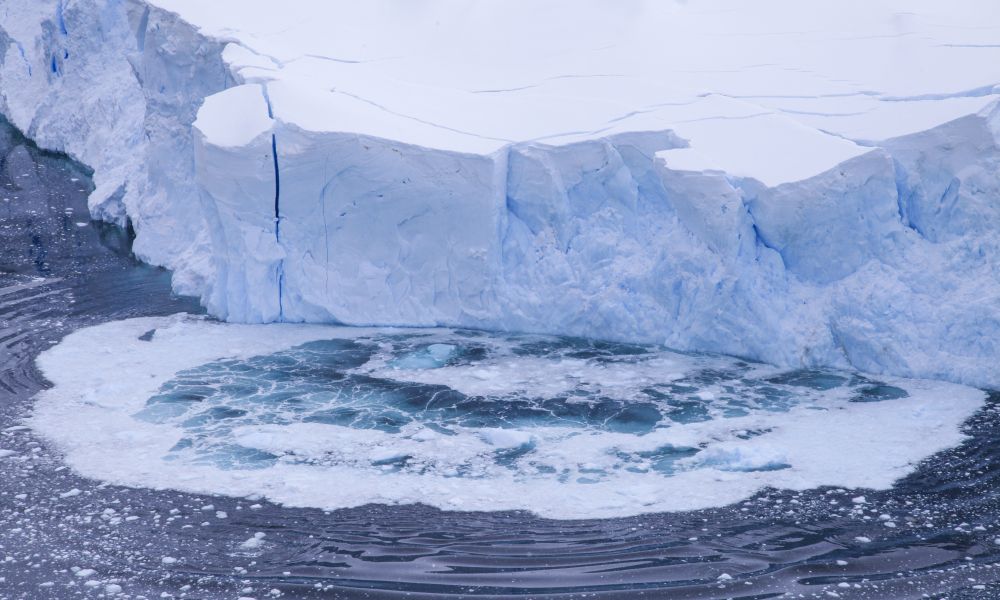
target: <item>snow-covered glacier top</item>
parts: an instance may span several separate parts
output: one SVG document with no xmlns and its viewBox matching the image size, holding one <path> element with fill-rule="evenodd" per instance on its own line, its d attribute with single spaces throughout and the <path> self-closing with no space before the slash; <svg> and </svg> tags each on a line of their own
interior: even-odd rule
<svg viewBox="0 0 1000 600">
<path fill-rule="evenodd" d="M 510 143 L 531 142 L 559 145 L 634 131 L 673 131 L 689 145 L 659 153 L 671 169 L 691 170 L 715 169 L 772 185 L 804 179 L 870 150 L 870 142 L 918 132 L 982 109 L 1000 93 L 1000 10 L 988 2 L 797 2 L 792 0 L 681 2 L 530 1 L 434 2 L 296 0 L 276 9 L 269 0 L 153 0 L 153 4 L 174 12 L 213 38 L 234 41 L 223 57 L 242 80 L 266 82 L 275 118 L 311 131 L 355 132 L 437 149 L 489 155 Z M 226 127 L 213 128 L 212 141 L 226 142 L 232 130 L 253 130 L 229 118 Z M 261 109 L 235 100 L 228 108 L 257 121 Z"/>
<path fill-rule="evenodd" d="M 1000 9 L 994 0 L 755 1 L 529 0 L 478 1 L 328 0 L 0 0 L 0 112 L 44 147 L 66 152 L 94 168 L 93 215 L 136 227 L 135 252 L 146 261 L 173 269 L 176 290 L 200 296 L 212 315 L 238 322 L 332 322 L 354 325 L 451 326 L 659 343 L 681 350 L 719 352 L 787 366 L 831 366 L 1000 387 Z"/>
</svg>

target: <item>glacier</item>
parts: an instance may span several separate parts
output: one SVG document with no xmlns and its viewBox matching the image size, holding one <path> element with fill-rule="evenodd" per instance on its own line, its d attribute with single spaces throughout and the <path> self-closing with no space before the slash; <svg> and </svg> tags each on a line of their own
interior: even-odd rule
<svg viewBox="0 0 1000 600">
<path fill-rule="evenodd" d="M 93 216 L 135 228 L 138 257 L 173 270 L 176 291 L 199 296 L 212 314 L 230 321 L 462 327 L 657 343 L 679 350 L 723 353 L 785 366 L 827 366 L 993 387 L 1000 385 L 1000 142 L 1000 12 L 987 0 L 798 3 L 790 0 L 627 3 L 513 0 L 481 3 L 296 0 L 277 9 L 264 0 L 0 0 L 0 112 L 41 146 L 66 153 L 94 169 Z"/>
</svg>

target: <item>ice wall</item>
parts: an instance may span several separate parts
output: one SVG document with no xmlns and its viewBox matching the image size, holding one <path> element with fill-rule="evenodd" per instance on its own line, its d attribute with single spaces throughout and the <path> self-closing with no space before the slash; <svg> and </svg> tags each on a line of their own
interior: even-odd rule
<svg viewBox="0 0 1000 600">
<path fill-rule="evenodd" d="M 749 16 L 723 0 L 710 4 L 737 14 L 657 3 L 636 3 L 639 16 L 595 2 L 524 25 L 525 4 L 483 5 L 460 14 L 430 6 L 401 15 L 399 6 L 299 0 L 270 18 L 264 0 L 206 5 L 189 0 L 43 0 L 30 4 L 0 0 L 0 110 L 42 145 L 67 152 L 95 169 L 94 215 L 111 220 L 132 219 L 141 258 L 174 269 L 177 290 L 200 295 L 213 314 L 234 321 L 468 326 L 665 343 L 677 349 L 728 353 L 785 365 L 828 365 L 990 386 L 1000 385 L 1000 241 L 1000 118 L 995 87 L 1000 75 L 988 37 L 1000 27 L 987 2 L 966 1 L 945 12 L 918 2 L 909 16 L 892 2 L 822 4 L 805 13 L 793 3 L 771 0 Z M 720 30 L 761 40 L 714 55 Z M 528 42 L 496 58 L 504 32 L 525 35 Z M 593 47 L 579 47 L 588 36 L 558 34 L 571 26 L 591 33 Z M 326 14 L 340 19 L 297 19 L 304 14 Z"/>
<path fill-rule="evenodd" d="M 211 251 L 194 175 L 191 125 L 204 98 L 231 85 L 230 73 L 221 60 L 222 43 L 197 34 L 195 28 L 170 13 L 142 2 L 114 0 L 3 0 L 0 11 L 0 112 L 42 147 L 66 153 L 94 169 L 95 190 L 89 201 L 93 217 L 125 225 L 128 220 L 137 232 L 134 250 L 142 260 L 173 269 L 175 288 L 182 293 L 198 295 L 211 277 Z"/>
</svg>

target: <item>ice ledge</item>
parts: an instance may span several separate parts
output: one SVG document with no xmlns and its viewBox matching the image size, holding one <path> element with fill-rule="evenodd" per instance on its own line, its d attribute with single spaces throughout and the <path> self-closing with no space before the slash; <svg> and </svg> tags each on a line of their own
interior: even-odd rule
<svg viewBox="0 0 1000 600">
<path fill-rule="evenodd" d="M 514 2 L 455 13 L 433 3 L 396 21 L 381 3 L 298 1 L 276 15 L 263 1 L 93 0 L 21 2 L 0 0 L 0 109 L 46 147 L 67 151 L 96 169 L 95 215 L 136 223 L 141 257 L 174 269 L 178 288 L 201 296 L 214 314 L 239 321 L 336 321 L 355 324 L 458 325 L 664 342 L 676 348 L 724 352 L 787 365 L 831 365 L 1000 386 L 998 227 L 997 81 L 1000 49 L 968 45 L 996 30 L 989 3 L 968 1 L 957 11 L 922 2 L 902 17 L 889 5 L 819 3 L 804 11 L 797 3 L 770 0 L 751 12 L 721 0 L 722 13 L 663 3 L 640 3 L 638 16 L 592 4 L 525 23 L 517 10 L 555 10 Z M 719 31 L 753 42 L 720 46 Z"/>
</svg>

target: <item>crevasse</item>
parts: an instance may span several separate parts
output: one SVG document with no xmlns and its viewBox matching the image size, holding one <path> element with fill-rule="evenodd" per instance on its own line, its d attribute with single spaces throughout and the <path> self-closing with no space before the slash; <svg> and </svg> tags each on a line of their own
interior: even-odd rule
<svg viewBox="0 0 1000 600">
<path fill-rule="evenodd" d="M 682 350 L 718 352 L 789 366 L 823 365 L 989 386 L 1000 386 L 1000 241 L 1000 113 L 991 87 L 971 90 L 968 96 L 985 98 L 981 108 L 921 131 L 876 140 L 857 138 L 834 166 L 783 181 L 685 163 L 699 144 L 685 130 L 627 125 L 579 138 L 509 140 L 402 116 L 396 110 L 344 90 L 336 102 L 363 104 L 393 126 L 434 127 L 462 143 L 420 144 L 412 138 L 310 125 L 288 108 L 311 96 L 271 74 L 283 61 L 255 54 L 241 42 L 203 31 L 154 2 L 97 0 L 19 2 L 0 0 L 0 112 L 44 147 L 66 152 L 94 169 L 93 215 L 136 227 L 136 252 L 144 261 L 171 268 L 178 292 L 199 295 L 213 315 L 240 322 L 333 322 L 362 325 L 455 326 L 550 333 L 660 343 Z M 751 107 L 733 119 L 765 126 L 738 131 L 766 155 L 772 130 L 804 137 L 833 135 Z"/>
</svg>

